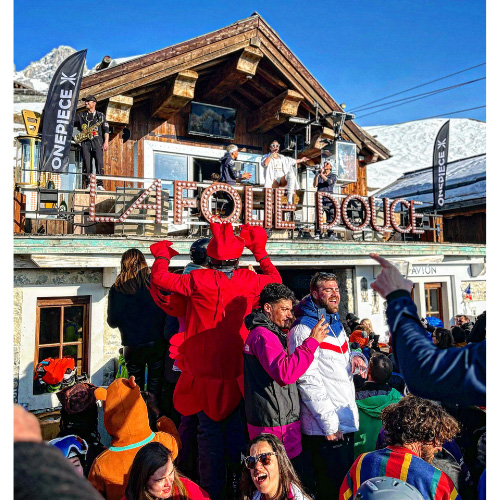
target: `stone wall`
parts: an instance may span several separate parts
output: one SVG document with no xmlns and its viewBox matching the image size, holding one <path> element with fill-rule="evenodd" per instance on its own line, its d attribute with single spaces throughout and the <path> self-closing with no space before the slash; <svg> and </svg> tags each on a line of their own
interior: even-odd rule
<svg viewBox="0 0 500 500">
<path fill-rule="evenodd" d="M 13 356 L 13 396 L 14 402 L 17 402 L 18 398 L 19 371 L 20 363 L 20 354 L 21 332 L 22 304 L 23 296 L 23 292 L 21 288 L 14 288 L 13 307 L 13 347 L 14 351 Z"/>
<path fill-rule="evenodd" d="M 104 351 L 103 356 L 105 363 L 103 371 L 103 384 L 107 386 L 113 381 L 116 373 L 115 364 L 117 362 L 121 345 L 121 338 L 119 330 L 109 327 L 105 316 L 104 321 L 104 332 L 103 347 Z M 105 298 L 105 311 L 107 311 L 108 294 Z"/>
</svg>

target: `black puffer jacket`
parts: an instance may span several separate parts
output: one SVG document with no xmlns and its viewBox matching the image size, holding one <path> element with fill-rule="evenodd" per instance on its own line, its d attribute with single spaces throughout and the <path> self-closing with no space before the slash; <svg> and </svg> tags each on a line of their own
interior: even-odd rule
<svg viewBox="0 0 500 500">
<path fill-rule="evenodd" d="M 119 329 L 123 346 L 137 346 L 144 343 L 153 342 L 162 339 L 166 318 L 166 313 L 159 308 L 155 303 L 147 287 L 142 287 L 134 294 L 125 294 L 118 291 L 113 284 L 109 292 L 108 299 L 107 322 L 110 327 Z"/>
</svg>

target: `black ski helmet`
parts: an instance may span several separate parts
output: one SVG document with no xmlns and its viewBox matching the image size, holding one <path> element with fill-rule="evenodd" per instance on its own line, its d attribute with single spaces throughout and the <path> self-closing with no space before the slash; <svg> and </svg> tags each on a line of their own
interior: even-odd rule
<svg viewBox="0 0 500 500">
<path fill-rule="evenodd" d="M 190 251 L 190 259 L 194 264 L 206 266 L 207 264 L 207 248 L 210 238 L 200 238 L 191 244 Z"/>
<path fill-rule="evenodd" d="M 388 477 L 374 477 L 374 478 L 367 480 L 361 484 L 356 493 L 353 500 L 424 500 L 424 499 L 420 492 L 413 486 L 402 480 Z"/>
</svg>

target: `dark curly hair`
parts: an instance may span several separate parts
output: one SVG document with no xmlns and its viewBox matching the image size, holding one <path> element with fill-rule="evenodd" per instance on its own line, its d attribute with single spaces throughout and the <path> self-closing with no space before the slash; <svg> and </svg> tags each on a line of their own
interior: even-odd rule
<svg viewBox="0 0 500 500">
<path fill-rule="evenodd" d="M 271 304 L 275 303 L 281 300 L 291 300 L 292 302 L 296 299 L 293 291 L 283 284 L 275 283 L 270 283 L 264 287 L 260 294 L 259 303 L 260 307 L 263 308 L 264 304 L 268 303 Z"/>
<path fill-rule="evenodd" d="M 415 442 L 437 446 L 454 438 L 460 430 L 458 422 L 452 417 L 438 404 L 428 400 L 411 395 L 408 395 L 396 403 L 390 405 L 382 410 L 381 418 L 384 425 L 386 442 L 390 445 L 404 445 Z"/>
</svg>

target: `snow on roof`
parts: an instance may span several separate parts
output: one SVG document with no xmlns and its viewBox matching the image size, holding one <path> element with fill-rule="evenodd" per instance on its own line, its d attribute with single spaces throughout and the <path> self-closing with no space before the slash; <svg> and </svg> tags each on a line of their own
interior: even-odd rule
<svg viewBox="0 0 500 500">
<path fill-rule="evenodd" d="M 363 128 L 391 151 L 391 158 L 368 165 L 367 176 L 367 181 L 369 188 L 374 190 L 384 188 L 399 178 L 406 172 L 431 166 L 435 139 L 438 132 L 447 119 L 436 118 L 420 120 L 385 126 L 368 126 Z M 486 153 L 486 123 L 472 119 L 450 118 L 449 147 L 448 158 L 449 162 Z"/>
<path fill-rule="evenodd" d="M 43 111 L 45 104 L 44 102 L 17 102 L 13 104 L 14 108 L 13 109 L 14 114 L 19 114 L 21 113 L 23 109 L 31 110 L 32 111 L 41 113 Z"/>
<path fill-rule="evenodd" d="M 486 196 L 486 154 L 449 163 L 447 167 L 445 190 L 447 204 L 461 203 L 476 200 L 476 204 L 483 203 Z M 399 179 L 376 193 L 376 197 L 386 197 L 394 199 L 399 197 L 422 202 L 424 206 L 433 204 L 433 186 L 432 167 L 406 173 Z"/>
</svg>

